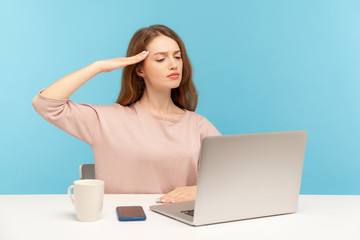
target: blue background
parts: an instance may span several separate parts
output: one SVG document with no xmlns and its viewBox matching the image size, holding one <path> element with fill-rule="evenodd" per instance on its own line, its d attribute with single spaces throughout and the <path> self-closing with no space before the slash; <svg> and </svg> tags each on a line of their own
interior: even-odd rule
<svg viewBox="0 0 360 240">
<path fill-rule="evenodd" d="M 31 104 L 32 99 L 43 88 L 47 87 L 59 78 L 99 60 L 125 56 L 128 44 L 132 36 L 138 29 L 155 24 L 169 25 L 183 39 L 194 68 L 194 80 L 199 92 L 199 104 L 196 112 L 208 118 L 222 134 L 232 134 L 300 130 L 308 130 L 308 137 L 301 190 L 301 194 L 360 194 L 359 132 L 360 112 L 359 106 L 360 98 L 360 1 L 315 1 L 311 0 L 293 1 L 181 1 L 177 3 L 166 1 L 2 1 L 0 8 L 0 24 L 1 112 L 0 125 L 1 135 L 0 194 L 31 194 L 66 193 L 67 187 L 79 177 L 78 166 L 82 163 L 93 163 L 93 153 L 90 146 L 48 123 L 37 114 Z M 120 88 L 121 69 L 108 73 L 101 73 L 88 82 L 69 98 L 77 103 L 110 104 L 116 101 Z"/>
</svg>

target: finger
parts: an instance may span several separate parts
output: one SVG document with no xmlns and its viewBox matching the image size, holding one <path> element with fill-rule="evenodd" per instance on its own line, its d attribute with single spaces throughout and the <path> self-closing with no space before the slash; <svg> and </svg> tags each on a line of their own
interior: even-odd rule
<svg viewBox="0 0 360 240">
<path fill-rule="evenodd" d="M 175 200 L 180 197 L 185 193 L 182 192 L 175 192 L 169 195 L 170 196 L 165 197 L 165 199 L 170 200 Z"/>
<path fill-rule="evenodd" d="M 166 198 L 164 199 L 166 199 L 163 203 L 175 202 L 190 201 L 195 200 L 196 196 L 196 193 L 186 192 L 180 192 Z"/>
<path fill-rule="evenodd" d="M 146 53 L 142 53 L 142 55 L 139 55 L 141 56 L 137 59 L 141 61 L 143 60 L 149 55 L 149 51 L 144 52 Z"/>
<path fill-rule="evenodd" d="M 169 198 L 165 196 L 161 196 L 163 197 L 160 197 L 157 201 L 161 203 L 165 201 L 167 201 L 165 200 Z"/>
<path fill-rule="evenodd" d="M 171 196 L 168 192 L 168 194 L 164 195 L 156 200 L 158 203 L 162 203 L 169 202 L 170 198 L 171 200 Z"/>
<path fill-rule="evenodd" d="M 174 189 L 174 190 L 168 193 L 161 197 L 160 198 L 161 200 L 166 199 L 172 199 L 178 197 L 178 196 L 183 194 L 183 191 L 181 191 L 178 189 Z"/>
<path fill-rule="evenodd" d="M 187 196 L 181 195 L 179 195 L 179 196 L 171 198 L 165 199 L 167 200 L 161 203 L 171 203 L 178 202 L 187 201 L 191 200 L 191 198 Z"/>
<path fill-rule="evenodd" d="M 196 186 L 188 186 L 184 187 L 178 187 L 173 190 L 170 192 L 164 195 L 158 199 L 157 200 L 158 203 L 170 203 L 178 201 L 187 201 L 194 200 L 196 195 Z"/>
<path fill-rule="evenodd" d="M 144 51 L 138 54 L 131 57 L 129 58 L 132 60 L 136 62 L 138 62 L 146 58 L 149 54 L 149 52 L 144 50 Z"/>
<path fill-rule="evenodd" d="M 192 200 L 192 197 L 190 196 L 185 195 L 181 192 L 176 192 L 178 193 L 173 194 L 170 196 L 164 196 L 161 198 L 159 198 L 157 202 L 160 203 L 172 203 L 181 201 L 185 201 Z"/>
<path fill-rule="evenodd" d="M 165 203 L 163 204 L 171 203 L 180 202 L 189 201 L 193 201 L 194 199 L 193 197 L 189 196 L 184 196 L 180 195 L 182 196 L 175 197 L 177 198 L 165 199 L 159 203 Z"/>
<path fill-rule="evenodd" d="M 168 198 L 171 193 L 172 192 L 170 192 L 166 194 L 157 199 L 156 200 L 157 203 L 159 203 L 163 202 Z"/>
<path fill-rule="evenodd" d="M 174 197 L 174 194 L 177 194 L 177 191 L 175 190 L 172 191 L 162 196 L 155 201 L 158 203 L 168 203 L 172 201 Z"/>
<path fill-rule="evenodd" d="M 126 65 L 131 65 L 139 62 L 143 60 L 148 56 L 148 52 L 146 51 L 142 51 L 144 52 L 141 52 L 133 56 L 129 57 L 125 57 L 120 60 L 127 62 L 126 63 Z"/>
<path fill-rule="evenodd" d="M 159 202 L 157 203 L 167 204 L 171 203 L 175 203 L 176 201 L 177 200 L 168 199 L 164 199 Z"/>
<path fill-rule="evenodd" d="M 184 198 L 179 198 L 173 201 L 177 202 L 190 201 L 188 199 Z"/>
<path fill-rule="evenodd" d="M 175 200 L 167 199 L 160 199 L 160 198 L 156 200 L 156 203 L 168 203 L 175 202 Z"/>
</svg>

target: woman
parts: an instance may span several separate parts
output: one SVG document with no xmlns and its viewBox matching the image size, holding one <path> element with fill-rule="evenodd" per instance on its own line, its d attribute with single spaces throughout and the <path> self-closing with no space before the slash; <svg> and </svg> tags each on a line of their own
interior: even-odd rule
<svg viewBox="0 0 360 240">
<path fill-rule="evenodd" d="M 35 97 L 32 102 L 35 109 L 44 119 L 68 133 L 88 143 L 93 149 L 94 153 L 96 178 L 105 181 L 105 193 L 168 193 L 156 201 L 166 203 L 178 201 L 195 200 L 198 164 L 201 142 L 203 137 L 211 135 L 221 135 L 217 129 L 204 117 L 194 112 L 197 105 L 197 93 L 192 78 L 192 68 L 183 43 L 179 36 L 169 28 L 163 25 L 154 25 L 147 28 L 142 28 L 135 33 L 130 42 L 127 53 L 127 57 L 123 57 L 97 61 L 56 81 L 47 88 L 40 91 Z M 68 99 L 74 92 L 94 76 L 102 72 L 109 72 L 123 67 L 121 91 L 116 103 L 109 105 L 78 104 Z"/>
</svg>

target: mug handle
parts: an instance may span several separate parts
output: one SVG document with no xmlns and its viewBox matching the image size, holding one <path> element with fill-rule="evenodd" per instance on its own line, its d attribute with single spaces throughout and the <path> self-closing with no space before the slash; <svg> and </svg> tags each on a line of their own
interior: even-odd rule
<svg viewBox="0 0 360 240">
<path fill-rule="evenodd" d="M 74 202 L 74 201 L 71 191 L 74 187 L 74 185 L 70 185 L 72 186 L 69 186 L 68 191 L 68 195 L 73 205 L 75 205 Z"/>
</svg>

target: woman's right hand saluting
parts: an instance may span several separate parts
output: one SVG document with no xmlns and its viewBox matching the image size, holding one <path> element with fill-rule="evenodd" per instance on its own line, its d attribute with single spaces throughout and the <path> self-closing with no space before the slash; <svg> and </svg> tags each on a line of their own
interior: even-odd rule
<svg viewBox="0 0 360 240">
<path fill-rule="evenodd" d="M 122 57 L 110 59 L 102 60 L 94 62 L 87 66 L 74 72 L 67 75 L 59 79 L 52 84 L 47 88 L 42 91 L 41 95 L 48 98 L 67 99 L 79 88 L 85 83 L 98 74 L 102 72 L 107 72 L 140 62 L 146 58 L 149 54 L 149 51 L 144 51 L 136 55 L 129 57 Z"/>
<path fill-rule="evenodd" d="M 144 51 L 136 55 L 129 57 L 122 57 L 109 59 L 96 61 L 98 62 L 96 63 L 100 66 L 101 72 L 110 72 L 116 69 L 118 69 L 126 66 L 129 65 L 135 64 L 142 61 L 143 60 L 147 57 L 149 52 L 148 51 Z"/>
</svg>

